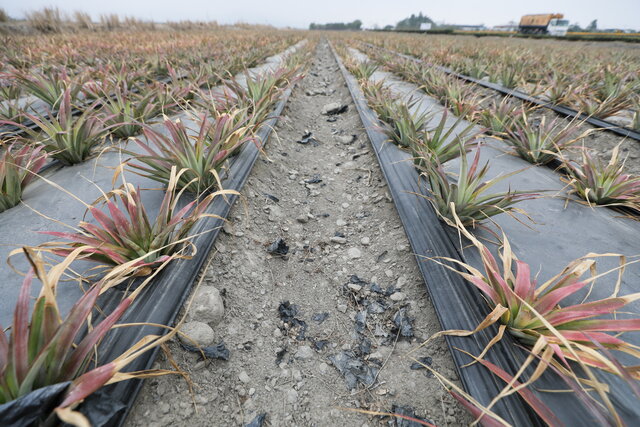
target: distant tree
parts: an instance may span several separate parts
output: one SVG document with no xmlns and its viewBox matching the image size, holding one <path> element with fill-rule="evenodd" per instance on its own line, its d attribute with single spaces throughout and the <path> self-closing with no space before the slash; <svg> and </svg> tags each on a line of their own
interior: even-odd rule
<svg viewBox="0 0 640 427">
<path fill-rule="evenodd" d="M 411 16 L 400 21 L 396 25 L 396 29 L 420 29 L 420 25 L 423 23 L 429 23 L 435 26 L 435 24 L 427 15 L 423 15 L 421 11 L 418 15 L 412 14 Z"/>
<path fill-rule="evenodd" d="M 321 24 L 311 23 L 309 27 L 310 30 L 354 30 L 358 31 L 361 30 L 362 25 L 362 21 L 358 20 L 348 23 L 333 23 Z"/>
<path fill-rule="evenodd" d="M 385 30 L 393 30 L 394 28 L 394 26 L 392 25 L 387 25 L 382 29 Z"/>
<path fill-rule="evenodd" d="M 592 32 L 590 31 L 596 31 L 597 29 L 597 19 L 595 19 L 586 27 L 586 31 Z"/>
<path fill-rule="evenodd" d="M 570 25 L 568 29 L 569 32 L 582 32 L 584 31 L 580 26 L 578 23 L 574 23 Z"/>
</svg>

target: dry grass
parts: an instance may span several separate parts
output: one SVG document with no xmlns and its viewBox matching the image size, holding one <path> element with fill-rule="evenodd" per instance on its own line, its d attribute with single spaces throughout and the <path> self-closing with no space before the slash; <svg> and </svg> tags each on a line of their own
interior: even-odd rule
<svg viewBox="0 0 640 427">
<path fill-rule="evenodd" d="M 45 33 L 57 33 L 62 31 L 64 22 L 63 16 L 58 8 L 45 7 L 41 10 L 31 11 L 26 14 L 27 22 L 29 26 L 38 31 Z"/>
</svg>

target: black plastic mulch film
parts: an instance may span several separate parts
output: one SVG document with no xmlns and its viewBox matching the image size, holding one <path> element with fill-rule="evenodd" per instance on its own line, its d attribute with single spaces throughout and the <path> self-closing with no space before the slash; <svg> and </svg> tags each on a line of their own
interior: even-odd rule
<svg viewBox="0 0 640 427">
<path fill-rule="evenodd" d="M 165 268 L 154 280 L 153 286 L 148 286 L 134 302 L 119 323 L 145 322 L 168 325 L 174 324 L 177 316 L 198 276 L 220 230 L 223 222 L 215 218 L 204 218 L 196 224 L 192 233 L 196 235 L 207 230 L 214 230 L 196 237 L 193 242 L 197 248 L 197 256 L 187 262 L 175 262 L 168 264 Z M 89 419 L 94 427 L 122 425 L 144 382 L 134 379 L 111 385 L 92 395 L 84 402 L 80 409 Z M 101 344 L 100 358 L 102 363 L 113 360 L 140 339 L 149 334 L 164 334 L 168 330 L 154 327 L 121 328 L 111 333 Z M 230 165 L 227 179 L 222 182 L 223 188 L 240 191 L 244 185 L 259 154 L 258 148 L 253 144 L 247 144 Z M 272 116 L 261 128 L 258 135 L 263 143 L 267 141 L 293 89 L 289 87 L 275 106 Z M 221 197 L 215 199 L 208 213 L 225 218 L 238 197 L 234 195 L 226 196 L 226 201 Z M 126 371 L 137 371 L 150 369 L 160 349 L 156 348 L 140 357 L 126 367 Z M 106 304 L 107 311 L 121 300 L 122 296 L 121 292 L 113 292 Z M 111 402 L 105 405 L 105 399 Z"/>
<path fill-rule="evenodd" d="M 376 129 L 379 123 L 376 115 L 369 107 L 357 81 L 346 69 L 334 49 L 334 54 L 338 62 L 364 126 L 376 154 L 417 261 L 442 328 L 472 330 L 488 315 L 489 309 L 481 293 L 457 274 L 433 262 L 424 261 L 426 257 L 445 257 L 468 262 L 477 267 L 477 256 L 468 250 L 462 255 L 457 235 L 444 227 L 427 199 L 416 195 L 427 195 L 424 186 L 419 184 L 419 176 L 410 159 L 410 154 L 389 143 L 384 135 Z M 445 337 L 464 389 L 481 403 L 485 405 L 504 388 L 505 383 L 479 364 L 462 367 L 473 360 L 457 349 L 476 355 L 480 354 L 490 339 L 496 335 L 497 328 L 493 326 L 470 337 Z M 543 393 L 530 388 L 566 425 L 592 425 L 594 421 L 572 393 Z M 484 358 L 509 372 L 516 373 L 528 354 L 508 333 L 494 346 Z M 498 402 L 492 409 L 513 426 L 545 425 L 520 397 L 513 395 Z M 547 372 L 535 383 L 540 389 L 567 389 L 554 374 Z M 619 411 L 626 421 L 638 418 L 632 405 L 625 404 Z M 618 394 L 612 400 L 620 402 L 629 398 Z"/>
<path fill-rule="evenodd" d="M 627 128 L 621 127 L 615 123 L 582 114 L 570 108 L 548 102 L 536 97 L 531 96 L 514 89 L 510 89 L 498 84 L 477 79 L 457 72 L 447 67 L 440 66 L 429 64 L 424 61 L 409 55 L 404 54 L 382 47 L 368 43 L 362 42 L 366 46 L 389 53 L 414 62 L 432 66 L 439 70 L 462 80 L 474 83 L 480 86 L 488 88 L 499 92 L 504 95 L 513 97 L 538 106 L 549 109 L 557 113 L 571 118 L 576 117 L 587 122 L 592 125 L 625 137 L 640 141 L 640 132 Z"/>
</svg>

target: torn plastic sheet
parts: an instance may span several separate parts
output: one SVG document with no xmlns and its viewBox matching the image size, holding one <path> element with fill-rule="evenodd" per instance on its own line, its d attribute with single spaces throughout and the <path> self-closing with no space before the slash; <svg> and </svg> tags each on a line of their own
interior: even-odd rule
<svg viewBox="0 0 640 427">
<path fill-rule="evenodd" d="M 226 347 L 224 342 L 222 341 L 214 346 L 199 347 L 180 342 L 181 346 L 188 351 L 200 354 L 200 355 L 204 354 L 205 357 L 209 359 L 215 359 L 228 361 L 230 356 L 230 352 Z"/>
<path fill-rule="evenodd" d="M 28 394 L 7 403 L 0 405 L 0 422 L 2 426 L 23 426 L 38 425 L 47 418 L 61 401 L 66 390 L 70 382 L 65 382 L 37 389 Z"/>
<path fill-rule="evenodd" d="M 266 421 L 267 413 L 263 413 L 258 415 L 249 423 L 244 427 L 262 427 Z"/>
<path fill-rule="evenodd" d="M 347 386 L 350 390 L 354 390 L 359 383 L 369 387 L 374 384 L 379 369 L 376 367 L 368 364 L 361 359 L 357 357 L 355 353 L 351 351 L 343 351 L 337 354 L 329 356 L 329 359 L 336 368 L 342 374 L 345 379 Z"/>
<path fill-rule="evenodd" d="M 425 419 L 417 416 L 412 408 L 397 405 L 393 405 L 391 413 L 404 416 L 408 418 L 397 417 L 394 417 L 394 427 L 422 427 L 426 424 L 423 423 L 433 424 L 432 420 Z M 415 419 L 416 421 L 411 420 L 406 418 Z"/>
</svg>

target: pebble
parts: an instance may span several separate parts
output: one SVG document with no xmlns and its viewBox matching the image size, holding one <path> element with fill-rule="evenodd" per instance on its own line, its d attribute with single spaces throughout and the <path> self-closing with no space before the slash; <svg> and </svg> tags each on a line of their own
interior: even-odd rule
<svg viewBox="0 0 640 427">
<path fill-rule="evenodd" d="M 246 371 L 242 371 L 238 376 L 238 378 L 241 382 L 246 384 L 247 383 L 250 381 L 250 378 Z"/>
<path fill-rule="evenodd" d="M 405 299 L 405 294 L 401 292 L 396 292 L 391 295 L 390 294 L 390 299 L 394 301 L 401 301 Z"/>
<path fill-rule="evenodd" d="M 343 136 L 338 136 L 336 139 L 341 143 L 346 145 L 351 143 L 354 141 L 355 137 L 354 135 L 341 135 Z"/>
<path fill-rule="evenodd" d="M 199 346 L 209 346 L 214 342 L 215 337 L 213 329 L 205 323 L 196 321 L 185 322 L 180 329 L 180 331 L 188 336 L 188 338 L 181 335 L 179 335 L 179 339 L 185 344 L 193 346 L 194 345 L 193 341 Z"/>
<path fill-rule="evenodd" d="M 357 284 L 349 283 L 347 286 L 349 289 L 354 291 L 355 292 L 359 292 L 362 288 L 362 286 Z"/>
<path fill-rule="evenodd" d="M 294 357 L 297 359 L 306 360 L 310 359 L 314 356 L 314 352 L 311 348 L 310 346 L 304 345 L 299 347 Z"/>
<path fill-rule="evenodd" d="M 348 308 L 346 304 L 341 304 L 337 305 L 337 310 L 343 313 L 346 313 L 347 309 Z"/>
<path fill-rule="evenodd" d="M 407 278 L 405 275 L 401 275 L 397 280 L 395 287 L 398 288 L 402 288 L 407 282 Z"/>
<path fill-rule="evenodd" d="M 322 362 L 318 367 L 319 372 L 323 374 L 326 374 L 328 370 L 328 365 L 326 363 Z"/>
<path fill-rule="evenodd" d="M 292 388 L 287 391 L 287 399 L 289 403 L 296 403 L 298 399 L 298 392 L 294 389 Z"/>
<path fill-rule="evenodd" d="M 362 245 L 366 246 L 370 244 L 370 238 L 368 237 L 363 237 L 360 241 Z"/>
<path fill-rule="evenodd" d="M 343 237 L 338 236 L 334 236 L 330 238 L 330 240 L 331 242 L 341 244 L 345 244 L 347 241 L 347 239 Z"/>
<path fill-rule="evenodd" d="M 349 203 L 345 203 L 347 202 L 341 204 L 342 208 L 346 209 L 347 208 L 350 206 Z"/>
<path fill-rule="evenodd" d="M 336 225 L 341 227 L 346 225 L 348 223 L 342 219 L 338 219 L 336 222 Z"/>
<path fill-rule="evenodd" d="M 343 104 L 338 102 L 335 102 L 324 105 L 322 109 L 322 114 L 325 115 L 330 115 L 338 113 L 338 112 L 344 108 Z"/>
<path fill-rule="evenodd" d="M 309 217 L 305 214 L 304 214 L 302 215 L 301 215 L 296 218 L 297 222 L 302 223 L 307 223 L 309 221 Z"/>
<path fill-rule="evenodd" d="M 348 256 L 352 259 L 357 259 L 361 257 L 362 255 L 361 251 L 357 248 L 350 248 L 347 252 Z"/>
<path fill-rule="evenodd" d="M 191 318 L 201 322 L 213 324 L 214 326 L 222 320 L 224 316 L 224 305 L 222 297 L 220 294 L 219 290 L 212 286 L 201 286 L 198 290 L 189 311 L 189 314 Z"/>
</svg>

